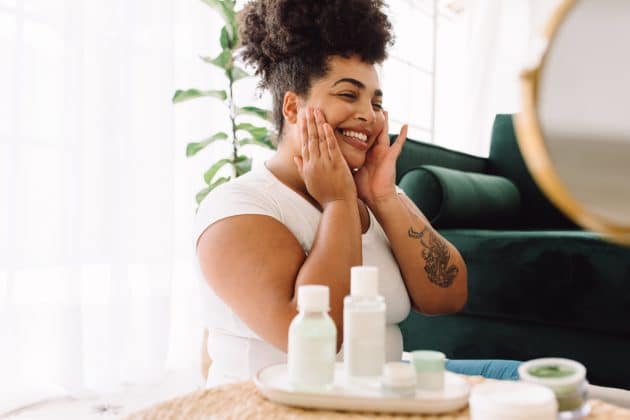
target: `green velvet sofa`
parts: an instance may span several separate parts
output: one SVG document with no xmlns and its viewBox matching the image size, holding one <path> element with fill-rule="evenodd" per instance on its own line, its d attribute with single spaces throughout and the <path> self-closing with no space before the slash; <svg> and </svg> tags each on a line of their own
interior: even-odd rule
<svg viewBox="0 0 630 420">
<path fill-rule="evenodd" d="M 597 234 L 581 230 L 560 213 L 544 196 L 529 175 L 518 148 L 511 115 L 497 115 L 494 123 L 489 158 L 480 158 L 408 139 L 397 164 L 397 182 L 425 213 L 442 234 L 460 250 L 468 268 L 469 298 L 463 310 L 455 315 L 429 317 L 413 312 L 402 324 L 405 350 L 437 349 L 454 359 L 478 359 L 483 358 L 525 360 L 541 357 L 566 357 L 585 363 L 588 379 L 592 384 L 630 389 L 630 249 L 603 241 Z"/>
</svg>

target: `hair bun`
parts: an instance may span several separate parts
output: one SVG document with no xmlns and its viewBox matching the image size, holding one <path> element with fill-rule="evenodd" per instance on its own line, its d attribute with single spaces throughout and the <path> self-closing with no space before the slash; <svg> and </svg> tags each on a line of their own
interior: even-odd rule
<svg viewBox="0 0 630 420">
<path fill-rule="evenodd" d="M 248 3 L 241 13 L 240 36 L 241 44 L 244 48 L 241 54 L 246 62 L 256 67 L 256 73 L 263 77 L 263 85 L 267 80 L 274 64 L 296 56 L 308 63 L 318 63 L 331 55 L 349 56 L 357 53 L 365 62 L 380 62 L 386 58 L 385 47 L 392 42 L 391 25 L 386 16 L 381 10 L 384 5 L 383 0 L 255 0 Z"/>
</svg>

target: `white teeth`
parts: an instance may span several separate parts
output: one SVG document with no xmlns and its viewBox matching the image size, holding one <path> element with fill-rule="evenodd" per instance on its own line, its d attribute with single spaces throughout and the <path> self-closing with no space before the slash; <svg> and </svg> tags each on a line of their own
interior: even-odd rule
<svg viewBox="0 0 630 420">
<path fill-rule="evenodd" d="M 366 135 L 362 133 L 350 130 L 344 130 L 343 129 L 342 134 L 346 136 L 355 138 L 364 142 L 367 142 L 367 135 Z"/>
</svg>

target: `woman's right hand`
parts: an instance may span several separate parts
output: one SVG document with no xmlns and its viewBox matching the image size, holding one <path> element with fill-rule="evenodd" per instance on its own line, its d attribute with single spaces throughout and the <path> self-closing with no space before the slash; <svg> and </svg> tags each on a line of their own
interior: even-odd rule
<svg viewBox="0 0 630 420">
<path fill-rule="evenodd" d="M 309 107 L 299 112 L 299 122 L 301 142 L 301 157 L 294 157 L 294 161 L 310 195 L 324 208 L 330 203 L 341 200 L 356 200 L 357 196 L 355 183 L 350 170 L 340 150 L 332 127 L 326 122 L 323 114 L 319 109 L 315 110 Z"/>
</svg>

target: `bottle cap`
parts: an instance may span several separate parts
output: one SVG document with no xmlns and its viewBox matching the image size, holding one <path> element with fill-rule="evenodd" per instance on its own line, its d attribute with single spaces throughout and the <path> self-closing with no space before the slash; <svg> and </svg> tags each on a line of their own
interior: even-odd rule
<svg viewBox="0 0 630 420">
<path fill-rule="evenodd" d="M 411 364 L 402 362 L 387 362 L 383 368 L 383 372 L 382 383 L 385 385 L 397 387 L 410 386 L 415 386 L 416 382 L 416 372 Z"/>
<path fill-rule="evenodd" d="M 446 359 L 445 354 L 441 352 L 428 350 L 418 350 L 411 352 L 412 361 L 417 373 L 440 372 L 444 372 Z"/>
<path fill-rule="evenodd" d="M 304 310 L 309 311 L 329 311 L 329 290 L 328 286 L 320 285 L 305 285 L 303 286 L 299 286 L 298 291 L 298 308 L 300 311 Z"/>
<path fill-rule="evenodd" d="M 351 289 L 350 291 L 352 296 L 360 296 L 371 297 L 379 295 L 378 286 L 378 268 L 371 266 L 355 266 L 351 268 Z"/>
</svg>

